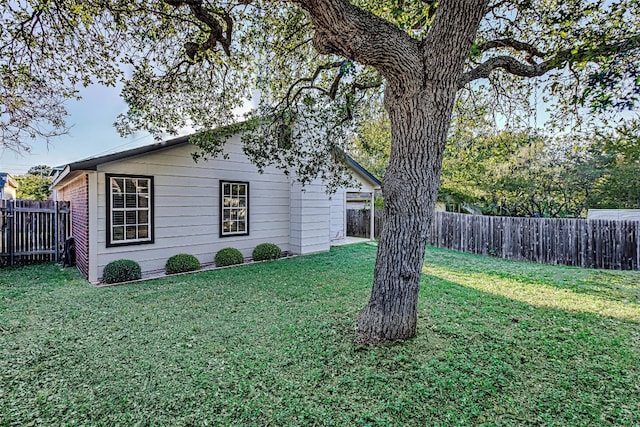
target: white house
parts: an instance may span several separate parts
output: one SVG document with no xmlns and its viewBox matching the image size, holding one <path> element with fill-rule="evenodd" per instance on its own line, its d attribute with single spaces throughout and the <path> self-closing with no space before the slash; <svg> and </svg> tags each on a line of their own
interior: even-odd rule
<svg viewBox="0 0 640 427">
<path fill-rule="evenodd" d="M 589 209 L 587 215 L 587 219 L 592 220 L 617 220 L 636 221 L 640 221 L 640 209 Z"/>
<path fill-rule="evenodd" d="M 187 136 L 117 153 L 87 159 L 69 164 L 59 169 L 52 185 L 56 199 L 71 201 L 72 232 L 75 242 L 77 267 L 91 283 L 100 283 L 104 266 L 115 259 L 130 259 L 138 262 L 144 274 L 162 271 L 168 258 L 179 253 L 188 253 L 197 257 L 203 265 L 212 263 L 216 252 L 225 247 L 236 247 L 248 258 L 257 244 L 268 242 L 274 243 L 290 253 L 299 254 L 327 251 L 333 241 L 344 238 L 346 233 L 346 192 L 356 191 L 373 194 L 381 183 L 351 158 L 346 157 L 354 182 L 353 188 L 340 188 L 334 195 L 327 194 L 322 183 L 316 182 L 303 188 L 291 178 L 275 167 L 269 167 L 261 174 L 243 152 L 239 134 L 227 139 L 225 150 L 229 157 L 195 163 L 191 155 L 195 147 L 189 144 Z"/>
<path fill-rule="evenodd" d="M 13 178 L 11 174 L 3 172 L 0 172 L 0 200 L 15 200 L 17 197 L 17 193 L 18 185 L 14 178 Z"/>
</svg>

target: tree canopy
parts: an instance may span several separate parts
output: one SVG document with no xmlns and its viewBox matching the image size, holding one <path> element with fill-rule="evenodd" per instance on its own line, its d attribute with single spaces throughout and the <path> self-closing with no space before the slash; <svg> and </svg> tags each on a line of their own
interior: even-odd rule
<svg viewBox="0 0 640 427">
<path fill-rule="evenodd" d="M 2 0 L 3 15 L 0 19 L 1 126 L 3 147 L 26 149 L 32 137 L 50 138 L 66 131 L 64 100 L 77 96 L 78 86 L 95 82 L 111 85 L 122 79 L 125 84 L 123 95 L 130 108 L 126 115 L 118 118 L 118 129 L 124 134 L 143 128 L 159 134 L 189 126 L 202 131 L 235 121 L 233 110 L 243 105 L 253 89 L 262 90 L 260 114 L 269 114 L 274 123 L 261 131 L 275 140 L 282 136 L 282 128 L 296 122 L 302 129 L 323 127 L 327 137 L 315 144 L 324 154 L 335 145 L 345 145 L 352 134 L 343 130 L 359 112 L 357 104 L 377 99 L 394 68 L 411 66 L 411 50 L 426 43 L 440 4 L 424 0 L 356 1 L 300 2 L 172 0 L 146 0 L 132 3 L 123 0 L 71 2 Z M 512 0 L 488 2 L 457 85 L 467 91 L 477 91 L 482 85 L 468 85 L 476 79 L 488 79 L 503 106 L 514 93 L 531 89 L 520 77 L 545 76 L 545 95 L 554 95 L 563 109 L 579 104 L 597 110 L 605 107 L 630 108 L 640 95 L 638 48 L 640 41 L 639 7 L 635 0 L 591 0 L 547 1 Z M 362 19 L 379 29 L 381 36 L 348 48 L 340 46 L 340 33 L 347 33 L 350 20 Z M 260 155 L 289 166 L 299 161 L 281 155 L 281 143 L 276 151 L 260 146 Z M 393 57 L 387 47 L 394 41 L 406 46 L 401 56 Z M 332 10 L 342 11 L 344 22 L 332 21 Z M 367 42 L 379 51 L 367 51 Z"/>
<path fill-rule="evenodd" d="M 50 175 L 52 171 L 52 167 L 51 167 L 47 165 L 38 165 L 31 167 L 27 172 L 28 175 L 35 175 L 43 177 L 46 177 Z"/>
<path fill-rule="evenodd" d="M 29 169 L 25 175 L 16 176 L 15 178 L 19 185 L 17 192 L 17 196 L 19 199 L 40 200 L 47 200 L 50 195 L 50 191 L 49 188 L 52 182 L 52 179 L 49 175 L 51 171 L 51 167 L 46 165 L 37 165 Z"/>
<path fill-rule="evenodd" d="M 503 105 L 529 96 L 533 86 L 521 79 L 542 77 L 546 95 L 558 100 L 559 122 L 569 117 L 569 109 L 579 105 L 594 110 L 632 108 L 640 93 L 640 3 L 636 0 L 441 0 L 293 0 L 289 2 L 252 0 L 93 0 L 60 2 L 53 0 L 2 0 L 3 9 L 0 21 L 1 70 L 4 89 L 1 93 L 3 144 L 17 148 L 26 145 L 22 137 L 64 131 L 64 124 L 58 120 L 62 99 L 75 96 L 76 86 L 96 81 L 107 85 L 124 80 L 123 96 L 130 108 L 116 123 L 122 134 L 143 128 L 157 133 L 189 126 L 201 132 L 194 141 L 203 150 L 194 157 L 220 154 L 220 136 L 208 130 L 235 120 L 234 112 L 255 88 L 261 92 L 260 106 L 245 126 L 245 151 L 259 167 L 272 162 L 304 183 L 321 176 L 330 186 L 343 179 L 338 162 L 326 162 L 327 156 L 339 157 L 351 138 L 364 106 L 381 98 L 391 127 L 391 152 L 383 183 L 384 217 L 370 301 L 357 318 L 357 341 L 368 344 L 409 338 L 416 334 L 418 292 L 429 226 L 438 190 L 445 143 L 457 99 L 471 99 L 485 87 Z"/>
</svg>

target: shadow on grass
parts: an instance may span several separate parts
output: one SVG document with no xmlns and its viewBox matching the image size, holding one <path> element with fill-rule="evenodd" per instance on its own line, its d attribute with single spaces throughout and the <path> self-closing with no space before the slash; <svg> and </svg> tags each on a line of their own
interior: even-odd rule
<svg viewBox="0 0 640 427">
<path fill-rule="evenodd" d="M 640 322 L 640 305 L 636 302 L 629 302 L 621 301 L 603 294 L 576 291 L 575 289 L 556 285 L 551 281 L 539 281 L 535 284 L 516 275 L 502 275 L 465 270 L 459 270 L 432 265 L 423 267 L 423 273 L 444 280 L 487 293 L 493 294 L 539 307 L 544 307 L 576 312 L 590 313 L 628 321 Z"/>
<path fill-rule="evenodd" d="M 449 374 L 459 384 L 473 384 L 485 396 L 471 425 L 576 425 L 636 425 L 640 418 L 640 404 L 633 396 L 638 393 L 640 346 L 640 330 L 635 313 L 605 313 L 586 304 L 594 304 L 594 296 L 572 294 L 565 290 L 501 281 L 490 275 L 484 276 L 472 272 L 468 278 L 461 274 L 444 274 L 442 270 L 428 269 L 428 273 L 422 276 L 420 334 L 435 333 L 451 344 L 444 357 L 445 366 L 453 366 L 456 370 Z M 603 389 L 619 393 L 613 406 Z M 506 288 L 514 288 L 513 292 L 505 292 Z M 582 305 L 577 310 L 572 304 Z"/>
<path fill-rule="evenodd" d="M 438 276 L 448 277 L 463 284 L 479 287 L 494 293 L 505 294 L 503 288 L 517 283 L 519 287 L 516 294 L 538 293 L 537 297 L 530 297 L 525 300 L 533 304 L 541 297 L 552 294 L 550 305 L 571 295 L 582 295 L 586 298 L 571 297 L 572 301 L 569 305 L 577 304 L 589 307 L 587 311 L 595 310 L 601 312 L 597 307 L 604 302 L 615 307 L 626 307 L 632 311 L 640 309 L 640 271 L 619 271 L 588 269 L 584 268 L 540 264 L 522 261 L 506 260 L 427 247 L 424 272 Z M 536 288 L 540 287 L 544 292 L 525 289 L 530 286 Z M 566 308 L 567 304 L 559 304 L 558 308 Z M 637 313 L 631 313 L 632 318 L 637 318 Z M 508 294 L 513 297 L 518 300 L 517 295 Z M 555 293 L 551 288 L 561 291 Z"/>
</svg>

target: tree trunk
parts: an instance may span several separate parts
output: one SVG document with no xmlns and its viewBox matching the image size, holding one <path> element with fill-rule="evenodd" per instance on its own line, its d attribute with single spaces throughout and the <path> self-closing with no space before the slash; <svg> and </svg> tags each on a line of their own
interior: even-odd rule
<svg viewBox="0 0 640 427">
<path fill-rule="evenodd" d="M 390 117 L 392 132 L 390 163 L 383 181 L 384 214 L 370 302 L 359 315 L 357 320 L 356 343 L 370 344 L 407 339 L 416 336 L 418 294 L 426 244 L 440 183 L 440 172 L 444 148 L 461 75 L 487 0 L 441 1 L 435 19 L 426 38 L 420 45 L 422 66 L 397 74 L 388 75 L 385 93 L 385 105 Z"/>
<path fill-rule="evenodd" d="M 356 342 L 360 344 L 373 344 L 410 338 L 416 335 L 418 293 L 424 256 L 433 211 L 438 195 L 441 162 L 456 91 L 452 89 L 448 95 L 440 90 L 418 91 L 414 96 L 400 97 L 387 93 L 385 101 L 392 125 L 392 149 L 389 167 L 383 181 L 384 215 L 375 270 L 374 282 L 369 303 L 358 317 Z"/>
<path fill-rule="evenodd" d="M 358 316 L 356 343 L 371 344 L 410 338 L 416 334 L 418 292 L 424 253 L 438 191 L 442 155 L 457 91 L 460 86 L 463 68 L 489 0 L 442 0 L 427 34 L 423 40 L 418 40 L 379 17 L 364 11 L 346 0 L 295 0 L 309 15 L 315 26 L 314 45 L 319 53 L 340 55 L 375 68 L 385 79 L 385 107 L 389 113 L 392 131 L 390 163 L 383 181 L 384 214 L 373 287 L 369 304 Z"/>
</svg>

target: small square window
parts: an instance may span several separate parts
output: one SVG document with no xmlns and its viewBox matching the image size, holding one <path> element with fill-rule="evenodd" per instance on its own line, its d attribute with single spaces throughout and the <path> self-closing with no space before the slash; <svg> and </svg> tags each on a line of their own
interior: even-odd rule
<svg viewBox="0 0 640 427">
<path fill-rule="evenodd" d="M 113 224 L 114 226 L 119 225 L 124 225 L 125 217 L 124 212 L 122 211 L 116 211 L 114 212 L 113 213 Z"/>
<path fill-rule="evenodd" d="M 125 192 L 129 194 L 136 194 L 137 192 L 137 188 L 136 190 L 137 184 L 137 180 L 135 179 L 125 179 Z"/>
<path fill-rule="evenodd" d="M 122 179 L 113 179 L 112 182 L 112 193 L 114 194 L 123 193 L 124 191 L 124 180 Z"/>
<path fill-rule="evenodd" d="M 137 237 L 137 227 L 133 226 L 127 226 L 126 229 L 126 239 L 129 240 L 135 240 Z"/>
<path fill-rule="evenodd" d="M 125 207 L 129 209 L 130 208 L 136 208 L 137 206 L 137 198 L 136 194 L 126 194 L 125 197 L 126 205 Z"/>
</svg>

